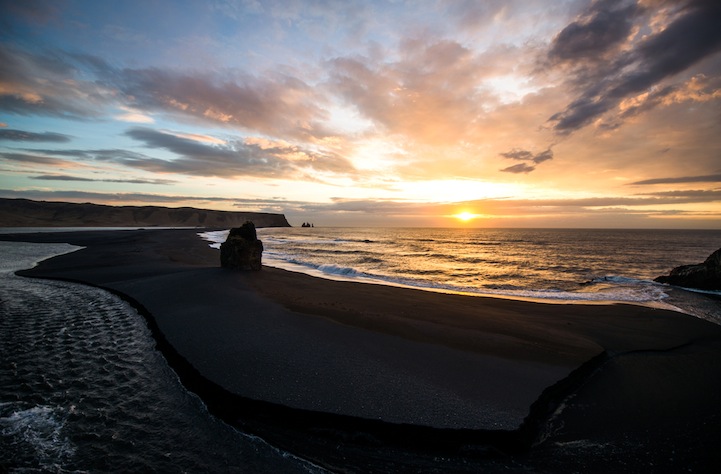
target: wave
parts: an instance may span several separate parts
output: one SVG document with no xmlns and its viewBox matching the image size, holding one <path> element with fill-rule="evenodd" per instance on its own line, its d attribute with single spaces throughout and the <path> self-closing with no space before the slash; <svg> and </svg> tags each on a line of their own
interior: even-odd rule
<svg viewBox="0 0 721 474">
<path fill-rule="evenodd" d="M 415 229 L 406 231 L 397 229 L 376 230 L 318 229 L 311 235 L 286 229 L 261 229 L 259 235 L 265 244 L 264 264 L 325 278 L 349 280 L 466 294 L 563 302 L 620 302 L 660 304 L 667 298 L 664 287 L 648 280 L 632 276 L 656 273 L 655 264 L 649 259 L 657 254 L 656 247 L 651 245 L 620 255 L 608 252 L 608 244 L 601 249 L 595 243 L 569 232 L 533 231 L 502 233 L 490 235 L 457 235 L 447 230 Z M 629 270 L 629 277 L 610 272 Z"/>
<path fill-rule="evenodd" d="M 214 231 L 201 232 L 196 235 L 209 242 L 211 248 L 219 249 L 221 244 L 226 240 L 229 234 L 230 230 L 226 230 Z"/>
<path fill-rule="evenodd" d="M 271 251 L 266 253 L 265 265 L 267 265 L 322 277 L 352 281 L 360 281 L 436 291 L 474 295 L 562 302 L 606 302 L 613 301 L 635 303 L 643 303 L 660 302 L 667 297 L 662 286 L 653 282 L 618 276 L 596 277 L 585 285 L 579 284 L 580 290 L 576 291 L 555 289 L 536 289 L 509 284 L 493 284 L 489 281 L 488 286 L 470 286 L 438 281 L 433 279 L 423 279 L 424 276 L 441 276 L 447 273 L 439 270 L 406 270 L 405 274 L 414 275 L 408 277 L 384 275 L 366 271 L 357 268 L 328 263 L 324 264 L 316 264 L 289 254 Z M 514 277 L 519 279 L 523 274 L 502 274 L 502 278 Z M 493 279 L 493 275 L 488 275 L 483 278 L 488 281 Z"/>
<path fill-rule="evenodd" d="M 452 293 L 458 293 L 472 295 L 523 299 L 564 303 L 569 302 L 587 303 L 597 302 L 660 303 L 667 297 L 662 285 L 629 278 L 617 277 L 599 281 L 617 284 L 593 290 L 587 288 L 583 291 L 571 291 L 556 289 L 533 289 L 511 285 L 496 285 L 492 287 L 466 286 L 418 278 L 424 276 L 436 276 L 444 272 L 422 271 L 413 272 L 415 277 L 406 277 L 383 275 L 362 271 L 356 268 L 329 264 L 316 265 L 306 261 L 292 258 L 270 258 L 265 261 L 265 265 L 317 276 L 352 281 L 357 281 Z M 635 281 L 644 284 L 631 284 Z"/>
<path fill-rule="evenodd" d="M 313 254 L 337 255 L 349 255 L 368 254 L 368 252 L 361 250 L 353 250 L 333 249 L 329 249 L 320 248 L 316 249 L 312 249 Z"/>
<path fill-rule="evenodd" d="M 360 274 L 357 270 L 351 267 L 341 267 L 336 265 L 330 264 L 325 264 L 317 267 L 318 270 L 324 273 L 335 275 L 350 276 L 356 276 Z"/>
<path fill-rule="evenodd" d="M 628 284 L 639 284 L 654 283 L 647 280 L 641 280 L 633 278 L 620 276 L 615 276 L 611 275 L 609 276 L 595 277 L 586 284 L 605 283 Z"/>
<path fill-rule="evenodd" d="M 357 239 L 337 238 L 332 240 L 334 241 L 332 242 L 339 243 L 377 243 L 379 242 L 373 240 L 367 239 Z"/>
<path fill-rule="evenodd" d="M 68 414 L 62 407 L 39 405 L 24 409 L 20 406 L 8 403 L 2 405 L 2 412 L 9 411 L 8 415 L 0 417 L 0 434 L 7 442 L 2 443 L 13 452 L 7 452 L 2 456 L 11 455 L 17 460 L 21 459 L 35 460 L 43 469 L 56 470 L 73 457 L 77 448 L 63 432 Z"/>
<path fill-rule="evenodd" d="M 84 248 L 66 243 L 28 243 L 20 242 L 4 241 L 0 243 L 0 251 L 3 255 L 3 259 L 0 259 L 0 274 L 12 273 L 19 268 L 32 268 L 45 259 L 73 252 Z"/>
</svg>

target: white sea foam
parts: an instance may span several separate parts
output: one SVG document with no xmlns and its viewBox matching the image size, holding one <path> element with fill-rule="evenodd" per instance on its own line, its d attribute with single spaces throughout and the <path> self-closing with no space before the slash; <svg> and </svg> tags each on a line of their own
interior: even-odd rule
<svg viewBox="0 0 721 474">
<path fill-rule="evenodd" d="M 221 244 L 227 239 L 230 230 L 211 231 L 197 233 L 201 238 L 209 242 L 211 248 L 219 249 Z"/>
<path fill-rule="evenodd" d="M 1 435 L 13 445 L 20 444 L 25 448 L 33 451 L 40 464 L 45 468 L 56 467 L 60 466 L 75 454 L 76 447 L 63 433 L 66 415 L 63 408 L 39 405 L 30 408 L 12 411 L 8 416 L 0 417 Z"/>
<path fill-rule="evenodd" d="M 609 283 L 616 282 L 620 283 L 598 291 L 577 292 L 554 290 L 538 290 L 517 288 L 511 289 L 494 289 L 458 286 L 429 281 L 421 281 L 408 278 L 397 278 L 358 271 L 358 269 L 328 264 L 317 266 L 281 253 L 273 253 L 264 258 L 264 265 L 335 280 L 352 281 L 422 289 L 441 292 L 542 301 L 566 303 L 600 303 L 617 302 L 640 303 L 657 303 L 657 306 L 678 311 L 676 307 L 661 303 L 667 296 L 663 290 L 663 286 L 655 283 L 621 277 L 598 280 Z"/>
<path fill-rule="evenodd" d="M 0 253 L 4 256 L 0 261 L 0 273 L 11 273 L 19 269 L 25 269 L 34 267 L 38 263 L 49 258 L 73 252 L 84 248 L 64 243 L 32 243 L 5 241 L 0 241 Z"/>
<path fill-rule="evenodd" d="M 332 274 L 336 275 L 353 276 L 359 275 L 356 269 L 349 267 L 343 267 L 331 264 L 324 265 L 319 265 L 318 270 L 324 273 Z"/>
</svg>

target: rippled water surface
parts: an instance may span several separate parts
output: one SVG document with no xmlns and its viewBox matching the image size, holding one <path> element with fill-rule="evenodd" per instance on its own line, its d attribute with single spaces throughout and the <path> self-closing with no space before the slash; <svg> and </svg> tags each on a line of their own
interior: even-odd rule
<svg viewBox="0 0 721 474">
<path fill-rule="evenodd" d="M 102 290 L 71 283 L 16 277 L 11 270 L 30 267 L 37 259 L 73 250 L 69 245 L 0 242 L 0 253 L 3 257 L 0 267 L 0 471 L 27 472 L 317 472 L 316 468 L 251 436 L 244 434 L 212 417 L 198 398 L 186 391 L 158 351 L 143 318 L 125 302 Z"/>
</svg>

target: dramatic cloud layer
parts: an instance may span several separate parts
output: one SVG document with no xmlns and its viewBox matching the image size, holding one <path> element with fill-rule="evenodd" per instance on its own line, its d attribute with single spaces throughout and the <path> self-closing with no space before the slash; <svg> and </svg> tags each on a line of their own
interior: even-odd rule
<svg viewBox="0 0 721 474">
<path fill-rule="evenodd" d="M 618 127 L 621 120 L 657 104 L 680 88 L 681 84 L 663 82 L 685 71 L 695 64 L 721 51 L 721 31 L 718 27 L 721 16 L 721 3 L 704 0 L 672 3 L 666 8 L 676 10 L 665 24 L 648 34 L 634 28 L 634 19 L 652 16 L 658 12 L 652 6 L 648 9 L 630 2 L 594 2 L 584 14 L 557 35 L 549 52 L 550 64 L 565 66 L 573 76 L 570 83 L 578 92 L 576 98 L 562 111 L 550 117 L 554 130 L 561 134 L 568 134 L 601 118 L 605 118 L 604 127 Z M 626 106 L 625 101 L 633 102 Z"/>
<path fill-rule="evenodd" d="M 629 184 L 636 185 L 670 184 L 687 183 L 721 183 L 721 174 L 713 174 L 715 175 L 695 176 L 691 176 L 667 178 L 656 178 L 639 181 Z"/>
<path fill-rule="evenodd" d="M 721 3 L 708 0 L 453 1 L 421 2 L 356 1 L 335 3 L 321 0 L 285 1 L 150 2 L 99 3 L 81 0 L 73 3 L 5 2 L 0 8 L 0 182 L 5 195 L 46 195 L 60 198 L 188 204 L 202 201 L 223 209 L 244 203 L 280 212 L 325 216 L 329 223 L 353 224 L 351 217 L 376 215 L 376 224 L 449 225 L 449 215 L 462 211 L 485 216 L 490 225 L 609 225 L 609 215 L 622 216 L 624 225 L 669 225 L 711 226 L 721 225 L 718 191 L 721 149 Z M 651 192 L 634 195 L 640 185 Z"/>
<path fill-rule="evenodd" d="M 37 133 L 19 130 L 7 129 L 0 129 L 0 140 L 15 141 L 38 142 L 53 142 L 62 143 L 71 141 L 69 136 L 61 134 L 49 132 Z"/>
<path fill-rule="evenodd" d="M 353 171 L 352 165 L 342 157 L 332 156 L 300 149 L 299 147 L 267 142 L 263 143 L 228 142 L 223 145 L 209 145 L 169 133 L 159 132 L 151 129 L 138 127 L 127 131 L 126 135 L 144 143 L 145 147 L 152 149 L 161 148 L 172 152 L 180 158 L 169 160 L 154 159 L 143 157 L 133 157 L 123 158 L 118 161 L 125 165 L 155 172 L 174 173 L 190 175 L 223 177 L 228 176 L 257 176 L 276 177 L 293 176 L 297 170 L 342 173 L 349 173 Z"/>
</svg>

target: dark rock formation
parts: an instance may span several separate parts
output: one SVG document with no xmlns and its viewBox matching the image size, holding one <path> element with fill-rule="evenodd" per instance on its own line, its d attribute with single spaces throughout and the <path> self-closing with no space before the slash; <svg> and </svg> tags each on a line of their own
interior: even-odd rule
<svg viewBox="0 0 721 474">
<path fill-rule="evenodd" d="M 248 221 L 240 227 L 231 229 L 228 237 L 225 242 L 221 244 L 220 253 L 221 266 L 224 268 L 259 271 L 262 267 L 262 257 L 263 247 L 262 243 L 257 237 L 255 226 L 252 222 Z"/>
<path fill-rule="evenodd" d="M 674 268 L 668 276 L 659 276 L 653 281 L 689 288 L 693 288 L 707 290 L 721 290 L 721 248 L 712 253 L 703 263 L 692 265 L 685 265 Z"/>
</svg>

